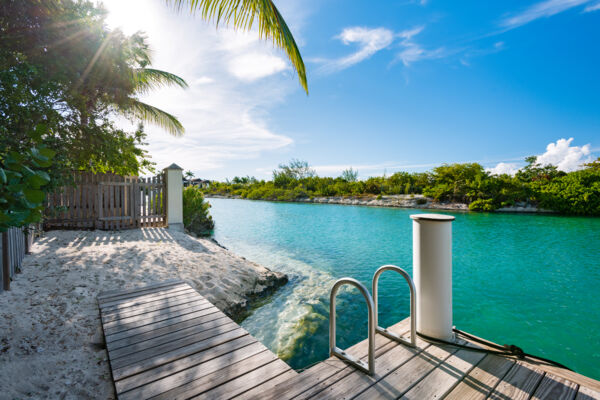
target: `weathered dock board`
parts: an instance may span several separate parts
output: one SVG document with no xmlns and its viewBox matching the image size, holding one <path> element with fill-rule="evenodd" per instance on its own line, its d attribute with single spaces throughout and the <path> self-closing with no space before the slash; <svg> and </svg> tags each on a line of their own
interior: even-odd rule
<svg viewBox="0 0 600 400">
<path fill-rule="evenodd" d="M 417 348 L 410 348 L 380 335 L 376 336 L 376 373 L 372 377 L 357 370 L 334 356 L 300 373 L 296 372 L 184 282 L 173 281 L 124 292 L 120 291 L 106 292 L 98 298 L 116 393 L 119 399 L 185 399 L 189 398 L 278 400 L 283 399 L 471 399 L 529 399 L 600 400 L 600 382 L 563 369 L 449 346 L 434 345 L 417 338 Z M 366 361 L 368 345 L 366 340 L 348 348 L 348 352 Z M 389 329 L 404 336 L 409 336 L 409 320 L 405 319 Z"/>
<path fill-rule="evenodd" d="M 356 370 L 334 356 L 312 367 L 293 378 L 276 384 L 273 388 L 262 392 L 260 400 L 301 399 L 459 399 L 463 400 L 490 399 L 517 399 L 600 400 L 600 382 L 569 371 L 547 366 L 449 346 L 434 345 L 417 338 L 417 348 L 413 349 L 389 340 L 381 335 L 376 336 L 376 373 L 372 377 Z M 367 340 L 350 347 L 347 351 L 367 361 Z M 409 337 L 409 320 L 407 319 L 389 328 L 395 332 Z M 476 343 L 468 344 L 478 347 Z"/>
<path fill-rule="evenodd" d="M 178 399 L 188 398 L 227 399 L 238 396 L 254 395 L 296 375 L 295 371 L 183 281 L 172 281 L 130 290 L 105 292 L 98 297 L 101 317 L 116 395 L 120 399 Z"/>
</svg>

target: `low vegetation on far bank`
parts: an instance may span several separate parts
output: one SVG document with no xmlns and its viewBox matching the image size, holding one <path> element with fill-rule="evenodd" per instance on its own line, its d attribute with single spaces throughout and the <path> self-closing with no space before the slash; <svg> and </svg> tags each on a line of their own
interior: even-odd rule
<svg viewBox="0 0 600 400">
<path fill-rule="evenodd" d="M 410 173 L 406 172 L 397 172 L 389 176 L 373 177 L 359 181 L 357 171 L 351 169 L 344 171 L 340 177 L 319 177 L 306 161 L 293 160 L 288 164 L 282 164 L 274 171 L 272 181 L 258 180 L 253 177 L 236 177 L 225 182 L 212 182 L 208 188 L 202 189 L 205 194 L 212 195 L 237 196 L 254 200 L 295 201 L 308 198 L 335 196 L 375 196 L 405 194 L 418 194 L 426 196 L 439 203 L 459 203 L 468 204 L 471 211 L 493 211 L 499 208 L 525 204 L 565 214 L 600 216 L 600 160 L 584 165 L 582 169 L 568 173 L 560 171 L 554 166 L 536 164 L 536 157 L 527 157 L 528 164 L 514 175 L 492 175 L 479 164 L 473 163 L 442 165 L 429 172 Z"/>
</svg>

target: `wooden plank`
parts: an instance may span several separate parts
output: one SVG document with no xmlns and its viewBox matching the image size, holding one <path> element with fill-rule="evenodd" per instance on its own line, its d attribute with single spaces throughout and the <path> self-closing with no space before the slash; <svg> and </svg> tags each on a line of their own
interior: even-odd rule
<svg viewBox="0 0 600 400">
<path fill-rule="evenodd" d="M 532 368 L 520 361 L 518 361 L 497 386 L 488 398 L 494 400 L 506 400 L 507 398 L 516 400 L 525 399 L 529 399 L 532 394 L 535 390 L 542 379 L 544 374 L 542 371 Z"/>
<path fill-rule="evenodd" d="M 164 291 L 160 293 L 156 292 L 143 292 L 139 294 L 139 297 L 129 296 L 99 304 L 99 307 L 103 310 L 109 311 L 113 310 L 122 309 L 147 303 L 163 299 L 171 298 L 185 294 L 196 296 L 201 296 L 196 294 L 192 288 L 182 285 L 180 286 L 174 286 L 171 288 L 165 288 Z"/>
<path fill-rule="evenodd" d="M 100 219 L 104 216 L 102 202 L 103 204 L 103 188 L 100 184 L 101 182 L 100 177 L 97 177 L 98 181 L 98 185 L 94 187 L 96 193 L 95 212 L 95 229 L 101 229 L 103 222 L 100 222 Z"/>
<path fill-rule="evenodd" d="M 104 303 L 104 305 L 100 304 L 99 305 L 103 312 L 108 312 L 108 313 L 116 311 L 126 310 L 130 308 L 139 307 L 146 305 L 150 305 L 160 301 L 169 300 L 183 295 L 194 296 L 198 296 L 192 288 L 178 287 L 177 289 L 172 291 L 172 292 L 160 294 L 150 294 L 144 295 L 139 298 L 132 297 L 118 300 L 111 302 Z"/>
<path fill-rule="evenodd" d="M 234 321 L 224 321 L 224 323 L 218 323 L 211 325 L 198 325 L 161 336 L 139 343 L 117 349 L 111 350 L 111 360 L 115 360 L 132 354 L 145 351 L 151 349 L 154 353 L 154 348 L 160 346 L 174 343 L 179 341 L 184 342 L 193 336 L 194 341 L 198 341 L 222 334 L 240 327 Z"/>
<path fill-rule="evenodd" d="M 277 385 L 290 380 L 297 378 L 298 374 L 299 373 L 291 369 L 279 375 L 249 390 L 245 391 L 239 395 L 234 398 L 237 400 L 249 400 L 262 399 L 263 394 Z"/>
<path fill-rule="evenodd" d="M 532 398 L 532 400 L 573 400 L 577 393 L 578 385 L 563 378 L 547 373 L 541 381 Z"/>
<path fill-rule="evenodd" d="M 111 297 L 120 296 L 126 294 L 136 293 L 145 290 L 161 288 L 171 286 L 178 284 L 185 284 L 185 282 L 179 279 L 171 280 L 154 284 L 147 285 L 126 290 L 120 289 L 121 290 L 105 291 L 100 293 L 97 298 L 99 302 L 103 302 L 107 299 Z"/>
<path fill-rule="evenodd" d="M 105 334 L 105 338 L 107 342 L 114 341 L 122 339 L 140 334 L 149 332 L 158 329 L 201 317 L 216 313 L 223 316 L 222 312 L 214 307 L 188 314 L 141 326 L 124 331 L 112 334 Z"/>
<path fill-rule="evenodd" d="M 172 400 L 181 400 L 200 395 L 216 387 L 263 366 L 272 363 L 277 360 L 276 356 L 265 350 L 241 361 L 227 366 L 211 373 L 164 392 L 159 395 L 154 397 L 155 400 L 165 399 Z M 251 377 L 260 379 L 260 376 L 253 376 Z M 275 369 L 280 370 L 279 364 Z M 210 396 L 211 400 L 216 397 Z"/>
<path fill-rule="evenodd" d="M 2 272 L 3 290 L 7 291 L 10 290 L 10 269 L 9 236 L 9 232 L 1 232 L 2 238 Z"/>
<path fill-rule="evenodd" d="M 485 353 L 471 351 L 463 349 L 460 349 L 439 365 L 427 376 L 401 397 L 405 399 L 410 399 L 441 398 L 454 388 L 463 378 L 467 374 L 485 357 Z"/>
<path fill-rule="evenodd" d="M 141 199 L 142 203 L 141 214 L 141 225 L 142 227 L 146 227 L 146 220 L 145 215 L 147 215 L 147 209 L 146 205 L 147 201 L 147 197 L 146 195 L 148 190 L 146 184 L 145 186 L 146 180 L 145 178 L 141 178 L 141 180 L 142 184 L 140 185 L 141 189 Z"/>
<path fill-rule="evenodd" d="M 120 196 L 119 213 L 120 217 L 122 217 L 122 219 L 126 219 L 125 206 L 125 186 L 118 186 Z M 119 229 L 123 229 L 125 225 L 121 221 L 119 224 Z M 125 183 L 124 181 L 124 177 L 120 177 L 121 181 L 120 183 Z"/>
<path fill-rule="evenodd" d="M 169 295 L 177 292 L 193 290 L 188 284 L 182 283 L 168 286 L 157 288 L 142 290 L 136 292 L 123 294 L 124 295 L 116 295 L 102 299 L 99 302 L 101 308 L 105 308 L 107 306 L 119 304 L 124 304 L 130 302 L 140 302 L 148 298 L 159 296 Z"/>
<path fill-rule="evenodd" d="M 150 319 L 157 320 L 166 315 L 178 315 L 179 312 L 183 311 L 187 311 L 191 312 L 214 306 L 204 298 L 197 298 L 195 301 L 175 306 L 168 307 L 153 311 L 150 311 L 120 318 L 116 318 L 110 321 L 103 321 L 105 328 L 111 328 L 121 326 L 134 326 L 139 325 Z"/>
<path fill-rule="evenodd" d="M 600 391 L 597 391 L 588 387 L 583 386 L 579 386 L 578 392 L 576 397 L 575 400 L 600 400 Z"/>
<path fill-rule="evenodd" d="M 206 350 L 185 357 L 132 376 L 117 381 L 115 385 L 118 393 L 122 393 L 158 380 L 178 372 L 202 364 L 205 370 L 211 367 L 205 363 L 210 361 L 232 353 L 238 350 L 252 345 L 261 351 L 265 350 L 264 346 L 258 342 L 253 337 L 246 335 L 231 341 L 218 345 Z M 219 363 L 223 363 L 224 359 L 220 358 Z"/>
<path fill-rule="evenodd" d="M 182 347 L 174 349 L 168 352 L 156 355 L 150 358 L 119 368 L 113 367 L 113 379 L 118 380 L 169 363 L 196 353 L 210 349 L 216 346 L 239 338 L 249 334 L 244 330 L 240 328 L 211 338 Z"/>
<path fill-rule="evenodd" d="M 105 333 L 109 335 L 141 327 L 145 325 L 154 324 L 161 321 L 183 316 L 188 314 L 192 314 L 196 312 L 200 312 L 204 311 L 209 312 L 214 312 L 219 311 L 215 306 L 210 303 L 195 306 L 182 310 L 178 310 L 171 313 L 160 313 L 160 315 L 150 317 L 141 319 L 126 323 L 119 323 L 109 326 L 105 326 Z"/>
<path fill-rule="evenodd" d="M 106 344 L 109 351 L 123 347 L 129 346 L 141 342 L 155 338 L 184 329 L 196 326 L 203 325 L 210 327 L 216 326 L 230 322 L 232 320 L 227 317 L 218 313 L 213 313 L 204 316 L 153 330 L 140 334 L 124 338 L 124 339 L 108 342 Z"/>
<path fill-rule="evenodd" d="M 169 375 L 163 376 L 152 382 L 148 382 L 148 373 L 140 379 L 140 375 L 136 375 L 128 379 L 125 384 L 120 381 L 116 383 L 117 391 L 121 400 L 132 399 L 148 398 L 159 395 L 172 389 L 189 383 L 211 374 L 219 370 L 240 362 L 261 353 L 268 353 L 265 347 L 258 342 L 256 342 L 247 346 L 237 349 L 229 351 L 225 354 L 207 361 L 203 360 L 202 353 L 179 361 L 178 370 L 172 371 L 173 363 L 164 366 L 158 376 L 166 372 Z M 151 379 L 156 378 L 156 369 L 147 372 L 152 373 Z M 182 365 L 186 365 L 185 369 L 181 370 Z M 128 392 L 121 394 L 120 393 L 128 390 Z M 132 390 L 129 388 L 133 386 Z"/>
<path fill-rule="evenodd" d="M 487 355 L 484 360 L 480 363 L 446 396 L 445 400 L 473 400 L 486 399 L 489 394 L 494 390 L 496 386 L 502 379 L 514 364 L 514 360 L 492 355 Z"/>
<path fill-rule="evenodd" d="M 280 375 L 290 371 L 290 367 L 284 362 L 276 358 L 274 362 L 269 363 L 241 376 L 200 395 L 197 399 L 223 400 L 230 399 L 254 388 L 260 387 L 266 382 Z"/>
<path fill-rule="evenodd" d="M 191 286 L 184 282 L 174 283 L 174 284 L 166 286 L 150 288 L 141 288 L 133 289 L 130 291 L 124 291 L 123 294 L 115 294 L 99 300 L 99 304 L 107 304 L 111 303 L 129 301 L 131 300 L 154 295 L 161 295 L 191 289 Z"/>
<path fill-rule="evenodd" d="M 131 311 L 148 309 L 159 306 L 173 304 L 179 301 L 198 298 L 193 291 L 187 290 L 182 290 L 184 291 L 174 293 L 165 297 L 152 300 L 141 301 L 136 303 L 135 300 L 130 301 L 131 305 L 119 306 L 110 306 L 102 308 L 103 315 L 109 318 L 114 314 Z"/>
<path fill-rule="evenodd" d="M 129 307 L 125 309 L 119 309 L 111 311 L 104 311 L 103 316 L 103 322 L 109 322 L 129 317 L 176 306 L 179 306 L 199 301 L 209 301 L 201 298 L 200 299 L 192 293 L 190 294 L 186 294 L 182 296 L 178 296 L 170 297 L 150 303 L 143 304 L 135 307 Z"/>
<path fill-rule="evenodd" d="M 180 331 L 174 333 L 174 338 L 170 341 L 156 345 L 152 347 L 148 347 L 134 353 L 128 353 L 126 348 L 121 349 L 114 351 L 118 355 L 124 355 L 121 357 L 114 358 L 111 352 L 111 365 L 116 369 L 122 368 L 160 355 L 174 350 L 206 341 L 209 342 L 212 338 L 226 335 L 228 333 L 240 336 L 247 333 L 237 325 L 225 324 L 200 333 L 191 337 L 190 336 L 178 337 Z"/>
</svg>

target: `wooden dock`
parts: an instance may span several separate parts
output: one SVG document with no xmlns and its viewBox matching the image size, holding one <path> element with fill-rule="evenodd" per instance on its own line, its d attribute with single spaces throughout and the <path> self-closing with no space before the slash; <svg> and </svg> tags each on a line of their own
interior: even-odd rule
<svg viewBox="0 0 600 400">
<path fill-rule="evenodd" d="M 257 398 L 259 393 L 280 382 L 295 377 L 297 373 L 183 281 L 173 281 L 126 291 L 104 292 L 98 298 L 102 323 L 116 395 L 120 399 L 184 399 L 195 397 L 211 399 L 246 398 Z"/>
<path fill-rule="evenodd" d="M 376 373 L 371 377 L 332 357 L 298 374 L 184 282 L 174 281 L 128 291 L 104 293 L 98 299 L 116 393 L 119 399 L 174 399 L 193 398 L 220 399 L 383 399 L 535 399 L 600 400 L 600 382 L 569 371 L 545 365 L 447 346 L 434 345 L 418 339 L 416 349 L 399 344 L 380 335 L 376 336 Z M 348 352 L 363 359 L 367 356 L 367 340 L 348 348 Z M 408 337 L 410 323 L 407 319 L 389 328 Z"/>
</svg>

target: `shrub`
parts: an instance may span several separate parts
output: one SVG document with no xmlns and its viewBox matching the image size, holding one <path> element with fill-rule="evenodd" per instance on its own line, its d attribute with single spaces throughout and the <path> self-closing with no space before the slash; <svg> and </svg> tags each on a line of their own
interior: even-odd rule
<svg viewBox="0 0 600 400">
<path fill-rule="evenodd" d="M 209 213 L 210 204 L 204 200 L 202 191 L 197 186 L 190 186 L 183 189 L 183 217 L 184 227 L 189 231 L 199 236 L 210 236 L 214 228 L 214 222 Z"/>
<path fill-rule="evenodd" d="M 494 204 L 492 199 L 480 199 L 473 201 L 469 206 L 469 210 L 474 211 L 484 211 L 488 212 L 496 210 L 497 207 Z"/>
<path fill-rule="evenodd" d="M 416 200 L 416 204 L 421 205 L 423 205 L 427 203 L 427 199 L 425 198 L 417 198 Z"/>
</svg>

